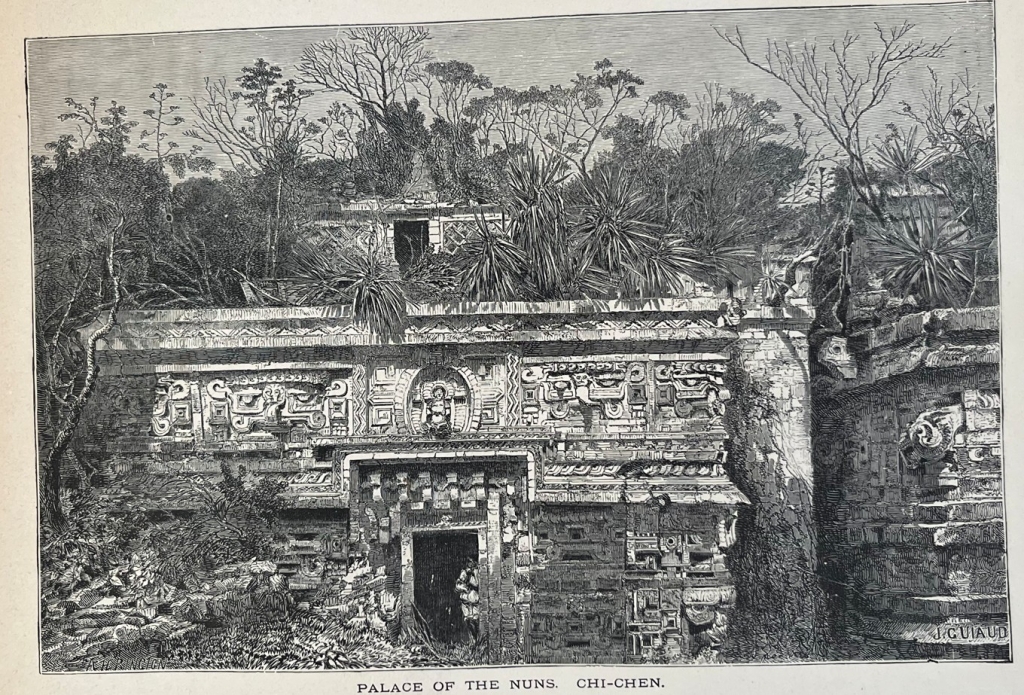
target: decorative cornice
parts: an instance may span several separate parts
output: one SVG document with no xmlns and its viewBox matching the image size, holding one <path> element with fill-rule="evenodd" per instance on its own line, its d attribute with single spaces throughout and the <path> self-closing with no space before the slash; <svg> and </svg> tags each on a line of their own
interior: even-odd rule
<svg viewBox="0 0 1024 695">
<path fill-rule="evenodd" d="M 736 339 L 736 302 L 715 295 L 673 299 L 537 302 L 493 302 L 408 305 L 408 323 L 399 345 L 601 341 L 645 342 L 658 341 L 704 343 L 715 350 Z M 381 340 L 353 322 L 349 306 L 336 305 L 313 307 L 253 307 L 229 309 L 122 311 L 116 326 L 100 346 L 103 351 L 212 350 L 381 346 Z M 813 314 L 799 307 L 774 308 L 752 306 L 743 319 L 744 327 L 763 322 L 789 326 L 808 323 Z"/>
<path fill-rule="evenodd" d="M 839 380 L 829 389 L 832 396 L 848 393 L 894 377 L 924 369 L 943 369 L 1001 364 L 1001 351 L 997 336 L 1000 323 L 999 307 L 981 307 L 966 309 L 940 309 L 908 315 L 892 323 L 853 334 L 848 341 L 850 354 L 856 361 L 856 377 Z"/>
<path fill-rule="evenodd" d="M 1000 307 L 978 307 L 963 309 L 939 309 L 907 315 L 891 323 L 855 333 L 850 338 L 850 346 L 856 353 L 869 352 L 915 339 L 926 334 L 940 336 L 944 334 L 970 332 L 994 332 L 1000 329 Z"/>
</svg>

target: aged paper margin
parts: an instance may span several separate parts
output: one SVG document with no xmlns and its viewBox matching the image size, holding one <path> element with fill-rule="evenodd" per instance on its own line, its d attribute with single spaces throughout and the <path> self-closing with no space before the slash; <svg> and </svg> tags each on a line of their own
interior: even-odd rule
<svg viewBox="0 0 1024 695">
<path fill-rule="evenodd" d="M 377 0 L 373 2 L 310 0 L 227 2 L 136 0 L 73 1 L 68 0 L 6 0 L 0 27 L 0 81 L 4 97 L 0 102 L 0 212 L 3 237 L 0 246 L 0 327 L 0 556 L 0 690 L 12 693 L 219 693 L 356 692 L 356 683 L 420 681 L 428 693 L 434 681 L 455 681 L 454 693 L 468 692 L 462 682 L 468 678 L 498 679 L 506 692 L 508 677 L 555 678 L 561 692 L 574 691 L 577 677 L 653 676 L 662 678 L 663 691 L 714 693 L 952 693 L 960 691 L 1007 693 L 1024 688 L 1020 664 L 940 663 L 797 665 L 736 665 L 712 667 L 498 667 L 481 670 L 436 670 L 311 673 L 155 673 L 92 675 L 40 675 L 38 665 L 36 547 L 36 493 L 33 390 L 31 249 L 28 138 L 25 101 L 24 38 L 34 37 L 280 26 L 433 21 L 668 10 L 918 4 L 917 0 L 850 2 L 791 0 L 590 1 L 496 0 L 486 3 L 456 0 L 435 4 L 420 0 Z M 1003 354 L 1005 463 L 1010 591 L 1014 638 L 1024 644 L 1024 472 L 1024 436 L 1017 435 L 1024 422 L 1024 399 L 1015 396 L 1024 388 L 1024 233 L 1024 147 L 1024 81 L 1014 68 L 1024 63 L 1024 3 L 998 0 L 996 7 L 1001 249 L 1002 255 Z"/>
</svg>

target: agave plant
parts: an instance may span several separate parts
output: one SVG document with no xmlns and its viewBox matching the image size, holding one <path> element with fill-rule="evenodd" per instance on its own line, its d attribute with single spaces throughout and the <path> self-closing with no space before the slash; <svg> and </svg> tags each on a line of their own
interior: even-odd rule
<svg viewBox="0 0 1024 695">
<path fill-rule="evenodd" d="M 510 162 L 508 176 L 508 195 L 506 202 L 511 238 L 525 253 L 530 265 L 529 271 L 542 296 L 556 295 L 565 279 L 566 270 L 565 253 L 567 246 L 564 202 L 562 196 L 562 185 L 568 177 L 568 168 L 564 159 L 539 154 L 530 150 Z"/>
<path fill-rule="evenodd" d="M 350 257 L 339 259 L 328 256 L 320 247 L 301 241 L 296 244 L 293 262 L 298 293 L 294 303 L 302 305 L 348 303 L 352 308 L 354 320 L 382 339 L 390 341 L 398 338 L 404 329 L 406 314 L 406 299 L 402 283 L 394 262 L 372 244 L 367 250 L 356 250 Z"/>
<path fill-rule="evenodd" d="M 481 301 L 509 299 L 519 293 L 522 287 L 522 280 L 529 266 L 529 260 L 524 250 L 502 233 L 494 228 L 480 215 L 475 215 L 476 227 L 458 251 L 455 260 L 461 279 L 464 294 L 471 299 Z"/>
<path fill-rule="evenodd" d="M 877 223 L 869 223 L 868 243 L 875 263 L 881 271 L 884 279 L 906 295 L 913 294 L 924 303 L 933 306 L 955 306 L 960 304 L 974 280 L 971 268 L 976 254 L 984 248 L 984 242 L 970 237 L 970 230 L 960 222 L 960 218 L 944 221 L 933 204 L 922 202 L 908 209 L 904 215 L 892 223 L 883 226 Z"/>
</svg>

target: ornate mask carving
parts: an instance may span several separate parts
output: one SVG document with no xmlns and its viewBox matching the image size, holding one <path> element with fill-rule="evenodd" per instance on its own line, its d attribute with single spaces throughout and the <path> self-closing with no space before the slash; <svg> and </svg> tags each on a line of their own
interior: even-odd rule
<svg viewBox="0 0 1024 695">
<path fill-rule="evenodd" d="M 844 379 L 854 379 L 857 375 L 857 365 L 848 348 L 847 339 L 843 337 L 829 336 L 818 350 L 818 361 Z"/>
</svg>

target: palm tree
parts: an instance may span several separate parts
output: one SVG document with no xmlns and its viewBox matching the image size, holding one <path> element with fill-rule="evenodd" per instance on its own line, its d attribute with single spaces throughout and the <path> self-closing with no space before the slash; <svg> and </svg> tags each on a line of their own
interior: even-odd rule
<svg viewBox="0 0 1024 695">
<path fill-rule="evenodd" d="M 974 283 L 973 273 L 968 269 L 974 261 L 975 254 L 984 249 L 985 241 L 971 238 L 969 228 L 961 223 L 960 218 L 944 221 L 932 202 L 919 202 L 898 219 L 884 226 L 872 222 L 869 226 L 868 245 L 884 279 L 906 295 L 913 294 L 923 303 L 933 307 L 960 305 Z"/>
</svg>

